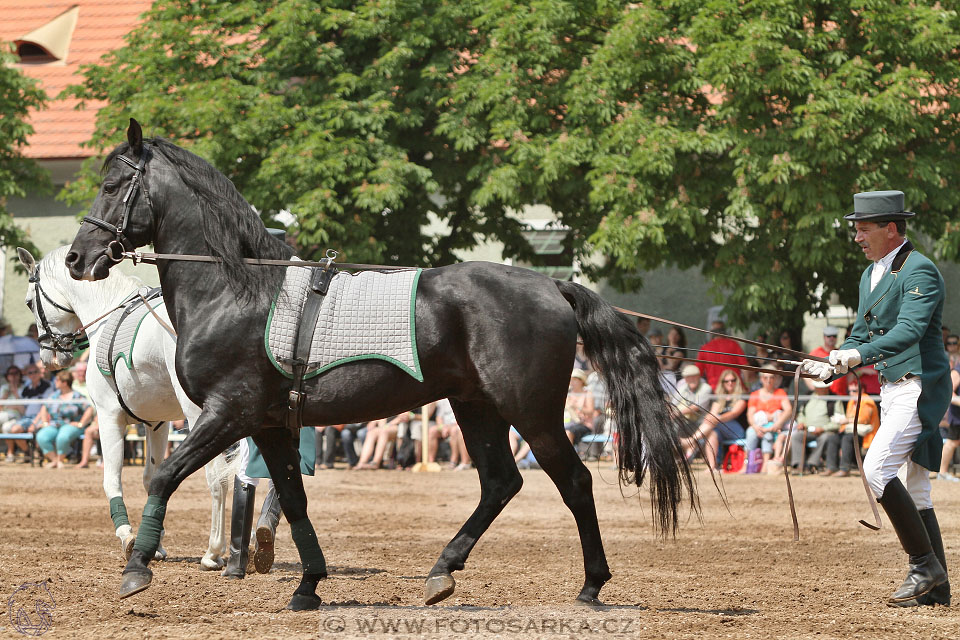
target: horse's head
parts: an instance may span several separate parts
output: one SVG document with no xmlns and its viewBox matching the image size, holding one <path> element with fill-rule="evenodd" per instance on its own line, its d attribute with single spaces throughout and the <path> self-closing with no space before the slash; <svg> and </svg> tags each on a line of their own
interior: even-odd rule
<svg viewBox="0 0 960 640">
<path fill-rule="evenodd" d="M 115 149 L 107 158 L 108 167 L 102 185 L 90 211 L 85 217 L 66 257 L 66 264 L 72 277 L 76 279 L 99 280 L 107 277 L 111 267 L 122 260 L 122 253 L 150 243 L 156 226 L 145 177 L 148 162 L 151 158 L 150 146 L 144 143 L 140 125 L 132 117 L 127 133 L 128 141 Z"/>
<path fill-rule="evenodd" d="M 73 363 L 75 350 L 81 348 L 86 341 L 86 337 L 81 330 L 82 324 L 79 318 L 62 295 L 56 288 L 54 278 L 42 278 L 43 274 L 49 274 L 49 259 L 38 264 L 33 256 L 23 248 L 18 248 L 19 259 L 30 275 L 25 301 L 27 307 L 31 310 L 40 333 L 38 340 L 41 348 L 40 357 L 47 369 L 55 370 L 67 367 Z"/>
</svg>

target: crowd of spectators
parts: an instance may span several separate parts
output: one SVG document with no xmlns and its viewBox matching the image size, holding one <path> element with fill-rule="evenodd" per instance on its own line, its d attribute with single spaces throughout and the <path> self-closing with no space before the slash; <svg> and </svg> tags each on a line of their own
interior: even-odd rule
<svg viewBox="0 0 960 640">
<path fill-rule="evenodd" d="M 709 328 L 715 334 L 696 352 L 663 341 L 663 330 L 638 320 L 636 328 L 647 336 L 660 361 L 662 382 L 684 420 L 681 432 L 683 452 L 690 460 L 701 454 L 709 468 L 721 470 L 725 453 L 731 445 L 743 448 L 743 461 L 758 460 L 754 469 L 746 461 L 737 471 L 780 472 L 784 464 L 797 473 L 811 472 L 834 477 L 845 477 L 855 473 L 855 446 L 866 452 L 879 426 L 879 376 L 873 367 L 858 367 L 859 377 L 851 373 L 826 384 L 803 377 L 800 405 L 795 422 L 791 423 L 794 408 L 792 399 L 795 364 L 777 360 L 799 360 L 792 352 L 802 351 L 790 330 L 758 335 L 754 342 L 777 343 L 771 348 L 751 344 L 752 354 L 745 353 L 740 343 L 727 337 L 724 322 L 717 320 Z M 944 347 L 950 358 L 954 393 L 951 407 L 941 424 L 944 451 L 938 479 L 949 482 L 960 482 L 960 478 L 952 474 L 960 441 L 960 338 L 944 326 Z M 823 341 L 808 353 L 823 358 L 842 343 L 841 328 L 829 325 L 823 329 Z M 859 415 L 856 415 L 857 395 L 862 385 L 863 393 Z M 760 372 L 740 369 L 735 365 L 744 365 L 768 371 Z M 789 459 L 785 455 L 790 430 Z M 689 359 L 686 364 L 670 355 Z M 680 329 L 669 327 L 668 335 Z"/>
</svg>

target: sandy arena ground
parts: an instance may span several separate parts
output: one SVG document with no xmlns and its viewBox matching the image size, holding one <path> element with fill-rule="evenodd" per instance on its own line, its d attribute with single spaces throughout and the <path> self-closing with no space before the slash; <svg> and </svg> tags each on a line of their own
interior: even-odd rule
<svg viewBox="0 0 960 640">
<path fill-rule="evenodd" d="M 306 481 L 311 515 L 332 573 L 318 591 L 326 605 L 321 611 L 294 613 L 283 610 L 299 578 L 299 564 L 288 526 L 280 524 L 277 561 L 272 572 L 233 582 L 199 568 L 209 526 L 209 498 L 201 473 L 188 479 L 168 504 L 165 544 L 171 558 L 154 565 L 153 587 L 123 602 L 116 597 L 124 561 L 111 524 L 98 470 L 45 470 L 21 464 L 0 464 L 0 587 L 8 600 L 22 584 L 46 581 L 55 605 L 47 638 L 229 638 L 400 637 L 461 638 L 465 636 L 530 638 L 960 638 L 960 601 L 954 608 L 890 609 L 883 602 L 904 576 L 905 558 L 889 525 L 875 534 L 856 522 L 870 515 L 859 477 L 838 479 L 810 476 L 794 479 L 802 541 L 794 543 L 783 477 L 722 476 L 729 513 L 703 470 L 699 472 L 704 521 L 691 517 L 674 540 L 656 540 L 646 499 L 622 496 L 609 462 L 591 462 L 599 517 L 613 578 L 600 594 L 608 606 L 598 611 L 572 604 L 582 582 L 581 554 L 575 524 L 549 479 L 540 471 L 524 471 L 525 486 L 479 542 L 463 571 L 456 573 L 457 589 L 452 598 L 429 608 L 422 604 L 423 579 L 441 550 L 471 512 L 480 494 L 476 472 L 322 471 Z M 933 483 L 950 567 L 960 567 L 960 484 Z M 136 525 L 145 499 L 138 467 L 127 467 L 124 476 L 127 507 Z M 8 606 L 0 620 L 0 638 L 24 637 L 11 624 Z"/>
</svg>

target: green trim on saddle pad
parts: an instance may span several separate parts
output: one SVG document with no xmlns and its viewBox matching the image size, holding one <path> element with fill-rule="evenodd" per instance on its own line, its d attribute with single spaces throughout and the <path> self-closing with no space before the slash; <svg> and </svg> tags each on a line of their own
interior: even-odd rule
<svg viewBox="0 0 960 640">
<path fill-rule="evenodd" d="M 133 356 L 133 351 L 136 339 L 143 323 L 147 316 L 151 314 L 151 309 L 155 309 L 164 303 L 163 298 L 159 297 L 156 305 L 150 307 L 150 301 L 145 302 L 143 306 L 150 308 L 143 308 L 144 312 L 138 322 L 128 348 L 120 348 L 117 352 L 112 362 L 108 363 L 115 369 L 118 361 L 122 360 L 129 370 L 134 369 Z M 97 359 L 97 367 L 104 376 L 109 377 L 113 376 L 113 370 L 105 369 L 100 364 L 99 359 Z"/>
<path fill-rule="evenodd" d="M 416 335 L 415 307 L 419 279 L 423 269 L 417 268 L 412 282 L 411 289 L 409 311 L 409 327 L 412 353 L 415 369 L 411 369 L 408 365 L 390 356 L 376 353 L 360 354 L 342 358 L 315 369 L 308 369 L 303 379 L 313 378 L 326 371 L 338 366 L 352 362 L 370 359 L 379 359 L 394 365 L 410 375 L 419 382 L 423 382 L 423 376 L 420 366 Z M 285 370 L 276 360 L 269 344 L 270 331 L 278 299 L 282 291 L 282 284 L 271 305 L 264 333 L 264 344 L 267 355 L 270 361 L 283 376 L 289 379 L 293 379 L 293 374 Z"/>
</svg>

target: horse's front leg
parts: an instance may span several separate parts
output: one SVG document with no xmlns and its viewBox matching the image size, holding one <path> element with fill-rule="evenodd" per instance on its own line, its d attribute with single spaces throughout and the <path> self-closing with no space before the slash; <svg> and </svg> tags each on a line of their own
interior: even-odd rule
<svg viewBox="0 0 960 640">
<path fill-rule="evenodd" d="M 205 466 L 206 479 L 211 496 L 211 526 L 207 549 L 200 562 L 204 570 L 221 570 L 224 565 L 223 557 L 227 551 L 225 520 L 225 506 L 227 491 L 227 482 L 226 478 L 234 473 L 225 457 L 221 454 Z"/>
<path fill-rule="evenodd" d="M 143 485 L 149 495 L 150 486 L 159 466 L 165 459 L 169 433 L 169 425 L 166 421 L 154 427 L 146 423 L 145 440 L 144 470 L 142 475 Z M 154 560 L 165 560 L 168 552 L 162 547 L 163 530 L 161 530 L 161 541 L 158 545 L 154 556 Z"/>
<path fill-rule="evenodd" d="M 315 590 L 319 580 L 328 577 L 325 560 L 313 527 L 307 515 L 307 502 L 300 470 L 299 455 L 290 431 L 284 428 L 264 429 L 252 438 L 259 448 L 275 486 L 282 510 L 291 527 L 292 536 L 299 553 L 303 569 L 301 582 L 286 608 L 292 610 L 316 610 L 322 603 Z"/>
<path fill-rule="evenodd" d="M 101 455 L 103 463 L 103 488 L 109 501 L 110 513 L 115 529 L 115 534 L 119 538 L 125 561 L 130 558 L 135 538 L 123 498 L 121 475 L 124 451 L 124 434 L 126 427 L 124 420 L 120 415 L 101 410 L 99 417 Z"/>
<path fill-rule="evenodd" d="M 182 481 L 199 469 L 239 438 L 247 435 L 261 421 L 259 416 L 244 421 L 240 416 L 231 414 L 231 403 L 214 398 L 209 398 L 193 430 L 171 456 L 162 462 L 149 487 L 148 496 L 132 553 L 123 572 L 120 597 L 126 598 L 148 588 L 152 580 L 152 572 L 148 566 L 159 546 L 167 502 Z"/>
</svg>

